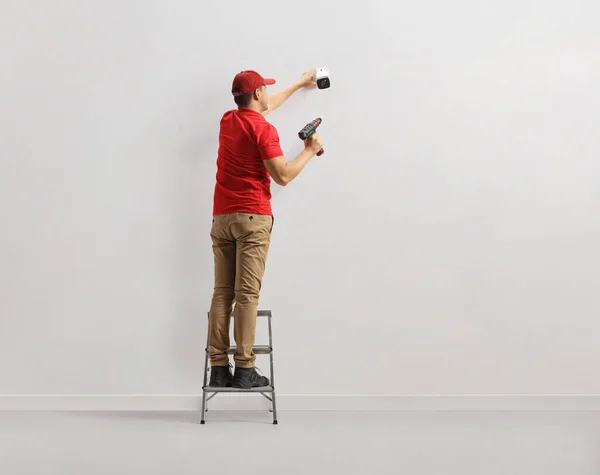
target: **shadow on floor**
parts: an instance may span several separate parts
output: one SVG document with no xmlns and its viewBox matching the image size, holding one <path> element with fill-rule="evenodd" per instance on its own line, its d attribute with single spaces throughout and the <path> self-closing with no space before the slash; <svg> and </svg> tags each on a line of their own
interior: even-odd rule
<svg viewBox="0 0 600 475">
<path fill-rule="evenodd" d="M 194 424 L 200 426 L 201 415 L 200 411 L 60 411 L 59 413 L 68 417 L 86 418 L 100 420 L 120 420 L 162 422 L 171 423 Z M 205 417 L 207 425 L 215 423 L 239 423 L 272 424 L 271 414 L 263 411 L 208 411 Z"/>
</svg>

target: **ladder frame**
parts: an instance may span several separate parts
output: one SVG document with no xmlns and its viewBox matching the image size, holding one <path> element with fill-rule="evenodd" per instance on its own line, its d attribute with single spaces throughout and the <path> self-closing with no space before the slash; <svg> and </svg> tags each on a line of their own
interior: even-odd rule
<svg viewBox="0 0 600 475">
<path fill-rule="evenodd" d="M 278 425 L 274 375 L 274 362 L 272 332 L 272 314 L 271 310 L 258 310 L 257 317 L 266 317 L 268 324 L 268 335 L 269 341 L 268 346 L 260 345 L 254 345 L 253 350 L 255 354 L 268 354 L 270 359 L 270 386 L 266 387 L 246 389 L 228 388 L 212 388 L 208 386 L 209 360 L 210 351 L 209 347 L 208 334 L 207 335 L 205 354 L 205 364 L 204 368 L 202 404 L 200 424 L 205 424 L 205 413 L 208 412 L 207 403 L 219 393 L 257 393 L 261 395 L 271 402 L 270 412 L 272 412 L 274 425 Z M 237 348 L 235 346 L 229 348 L 228 355 L 234 354 Z M 210 318 L 210 312 L 207 312 L 208 318 Z M 231 318 L 234 317 L 232 312 Z"/>
</svg>

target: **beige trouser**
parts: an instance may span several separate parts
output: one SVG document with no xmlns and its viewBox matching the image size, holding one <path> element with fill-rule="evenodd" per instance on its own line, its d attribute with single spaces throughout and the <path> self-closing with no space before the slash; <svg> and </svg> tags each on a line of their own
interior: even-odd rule
<svg viewBox="0 0 600 475">
<path fill-rule="evenodd" d="M 229 337 L 230 317 L 235 300 L 234 321 L 234 337 L 237 347 L 234 359 L 236 367 L 246 368 L 253 367 L 256 358 L 252 348 L 254 344 L 259 295 L 273 226 L 273 216 L 244 213 L 234 213 L 214 216 L 211 234 L 213 246 L 215 277 L 214 292 L 210 312 L 208 329 L 211 366 L 225 366 L 229 364 L 228 351 L 230 344 Z"/>
</svg>

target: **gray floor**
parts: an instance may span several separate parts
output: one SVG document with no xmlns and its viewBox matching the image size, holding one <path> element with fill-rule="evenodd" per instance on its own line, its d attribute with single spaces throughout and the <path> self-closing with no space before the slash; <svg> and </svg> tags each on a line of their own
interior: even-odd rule
<svg viewBox="0 0 600 475">
<path fill-rule="evenodd" d="M 270 425 L 267 413 L 211 412 L 206 426 L 197 425 L 198 413 L 163 413 L 125 412 L 103 413 L 0 412 L 0 475 L 72 474 L 83 475 L 103 474 L 160 475 L 183 474 L 330 474 L 338 472 L 347 474 L 518 475 L 600 475 L 600 412 L 281 412 L 279 426 Z"/>
</svg>

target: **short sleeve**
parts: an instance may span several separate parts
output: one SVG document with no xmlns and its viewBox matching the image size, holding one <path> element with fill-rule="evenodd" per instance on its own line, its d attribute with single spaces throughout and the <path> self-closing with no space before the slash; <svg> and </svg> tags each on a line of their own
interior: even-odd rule
<svg viewBox="0 0 600 475">
<path fill-rule="evenodd" d="M 267 160 L 284 155 L 280 145 L 280 141 L 278 133 L 275 127 L 266 121 L 255 129 L 258 149 L 262 160 Z"/>
</svg>

